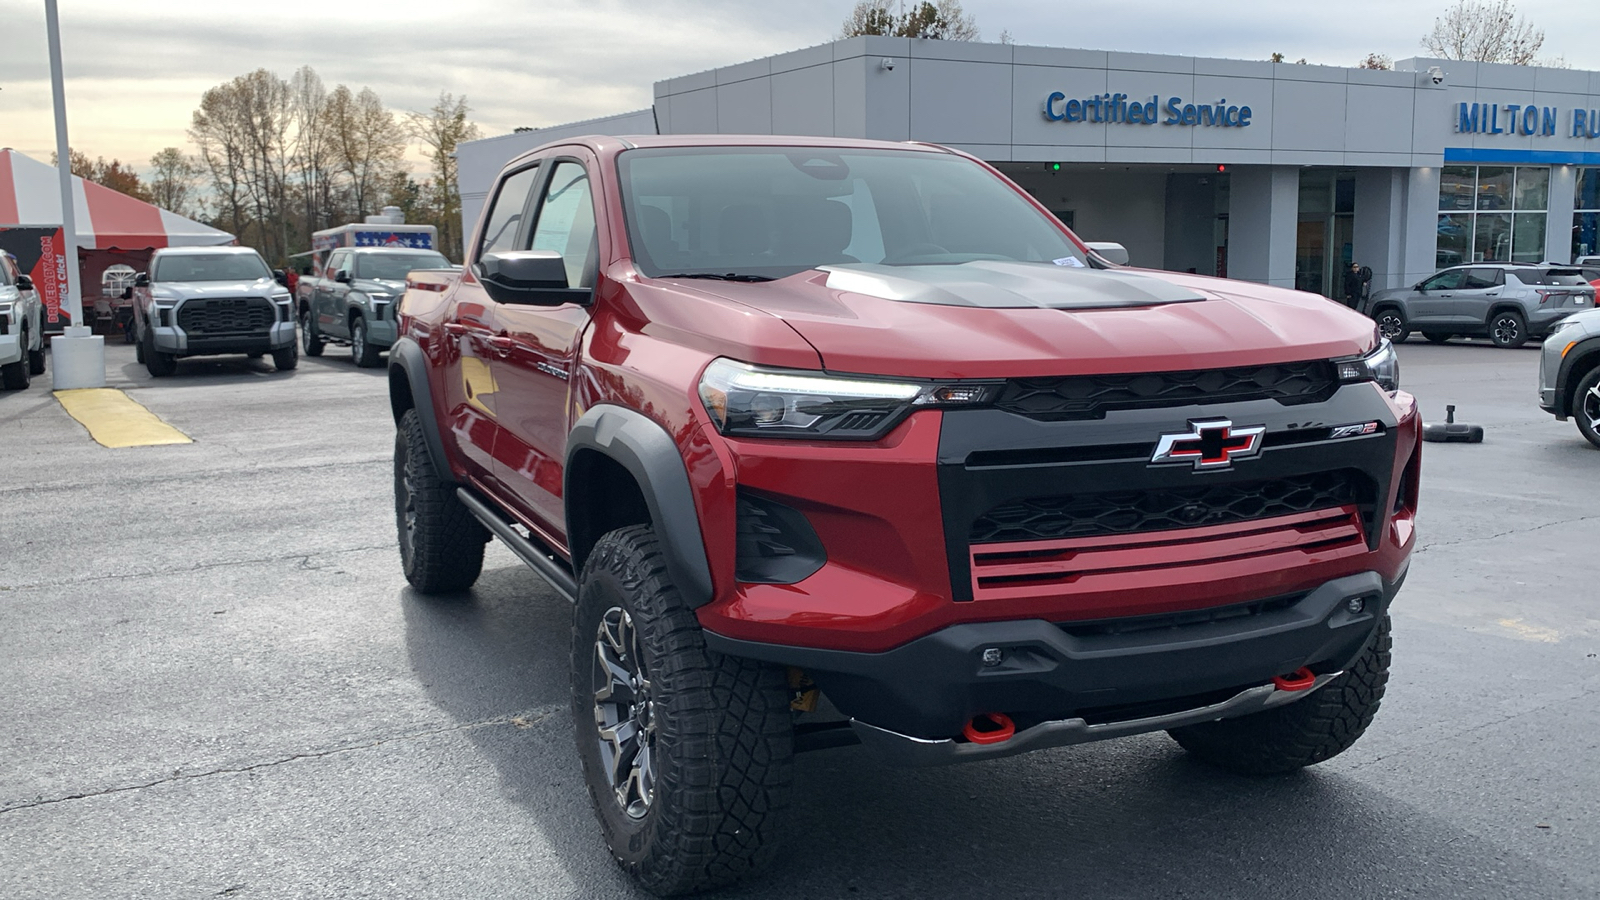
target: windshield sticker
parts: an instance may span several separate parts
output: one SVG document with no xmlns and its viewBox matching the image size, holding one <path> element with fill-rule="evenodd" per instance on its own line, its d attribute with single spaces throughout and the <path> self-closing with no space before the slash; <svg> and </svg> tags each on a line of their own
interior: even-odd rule
<svg viewBox="0 0 1600 900">
<path fill-rule="evenodd" d="M 1080 268 L 1085 267 L 1083 262 L 1075 257 L 1070 256 L 1052 260 L 1053 263 L 1059 266 L 1075 267 Z"/>
</svg>

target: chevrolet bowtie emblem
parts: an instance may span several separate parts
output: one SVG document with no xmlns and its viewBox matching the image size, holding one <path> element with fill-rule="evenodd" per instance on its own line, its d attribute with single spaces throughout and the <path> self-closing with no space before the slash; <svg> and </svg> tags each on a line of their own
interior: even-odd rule
<svg viewBox="0 0 1600 900">
<path fill-rule="evenodd" d="M 1151 460 L 1155 464 L 1191 463 L 1196 470 L 1222 469 L 1230 467 L 1232 460 L 1259 456 L 1265 426 L 1235 428 L 1229 419 L 1210 419 L 1206 420 L 1190 420 L 1190 432 L 1161 435 Z"/>
</svg>

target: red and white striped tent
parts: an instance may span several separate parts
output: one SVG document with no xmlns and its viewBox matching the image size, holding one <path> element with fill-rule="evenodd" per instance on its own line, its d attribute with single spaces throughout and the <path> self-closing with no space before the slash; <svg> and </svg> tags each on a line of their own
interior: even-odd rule
<svg viewBox="0 0 1600 900">
<path fill-rule="evenodd" d="M 148 250 L 171 246 L 222 245 L 234 243 L 234 236 L 76 176 L 72 177 L 78 247 L 87 250 Z M 9 149 L 0 149 L 0 227 L 60 227 L 62 220 L 59 184 L 56 168 Z"/>
</svg>

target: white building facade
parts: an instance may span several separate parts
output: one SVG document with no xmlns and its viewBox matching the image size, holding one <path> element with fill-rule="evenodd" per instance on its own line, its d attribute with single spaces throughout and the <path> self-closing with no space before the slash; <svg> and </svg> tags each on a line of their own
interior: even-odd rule
<svg viewBox="0 0 1600 900">
<path fill-rule="evenodd" d="M 1600 248 L 1600 72 L 1422 59 L 1403 60 L 1391 71 L 978 43 L 860 37 L 658 82 L 651 109 L 471 142 L 457 149 L 467 234 L 500 168 L 520 153 L 553 140 L 585 134 L 796 134 L 932 142 L 966 151 L 997 166 L 1088 240 L 1118 241 L 1128 247 L 1133 265 L 1239 278 L 1336 296 L 1349 261 L 1373 268 L 1373 289 L 1411 284 L 1447 265 L 1482 260 L 1567 262 Z"/>
</svg>

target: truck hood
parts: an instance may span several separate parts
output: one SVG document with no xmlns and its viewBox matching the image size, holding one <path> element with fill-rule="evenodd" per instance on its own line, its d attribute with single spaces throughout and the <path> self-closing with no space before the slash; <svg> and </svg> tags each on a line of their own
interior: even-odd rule
<svg viewBox="0 0 1600 900">
<path fill-rule="evenodd" d="M 1371 320 L 1323 297 L 1259 284 L 1149 270 L 1092 270 L 1043 264 L 981 261 L 952 266 L 832 266 L 765 283 L 698 282 L 700 288 L 781 318 L 815 348 L 830 371 L 926 378 L 977 378 L 1184 370 L 1243 366 L 1359 355 L 1376 346 L 1375 328 Z"/>
<path fill-rule="evenodd" d="M 287 295 L 287 290 L 268 277 L 254 281 L 159 282 L 151 287 L 152 298 L 168 300 L 181 300 L 205 298 L 260 297 L 271 298 L 275 295 Z"/>
</svg>

